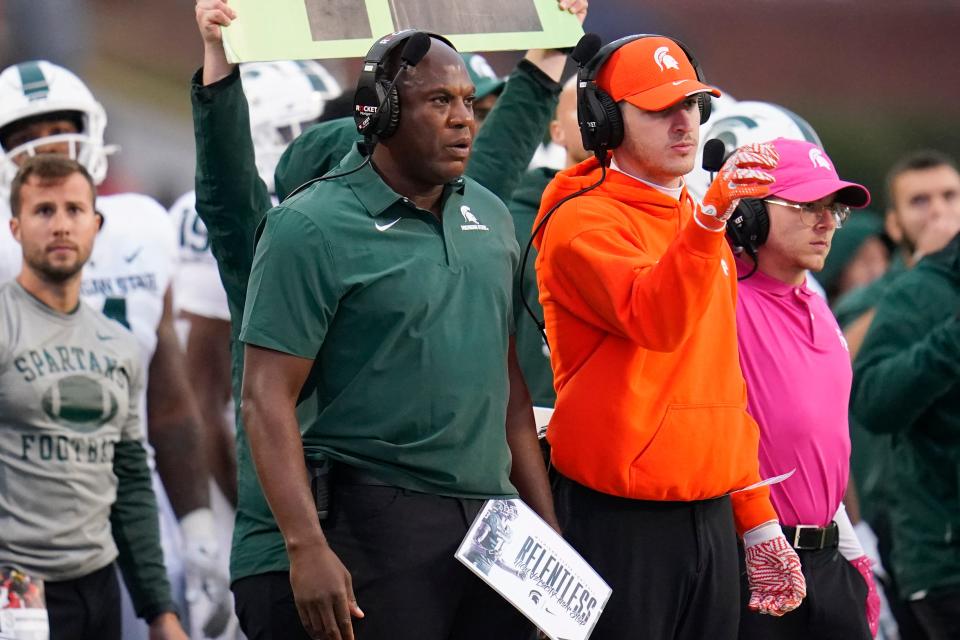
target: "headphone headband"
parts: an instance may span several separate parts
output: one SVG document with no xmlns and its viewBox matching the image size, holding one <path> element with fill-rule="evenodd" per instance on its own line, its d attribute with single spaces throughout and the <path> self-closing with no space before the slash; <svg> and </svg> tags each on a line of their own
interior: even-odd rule
<svg viewBox="0 0 960 640">
<path fill-rule="evenodd" d="M 391 53 L 410 38 L 421 30 L 410 28 L 392 33 L 375 41 L 366 54 L 354 97 L 354 117 L 358 132 L 366 137 L 388 138 L 394 132 L 399 122 L 399 102 L 398 93 L 395 88 L 387 95 L 390 79 L 386 78 L 385 64 Z M 441 35 L 424 31 L 423 33 L 432 39 L 438 40 L 456 50 L 455 46 L 446 38 Z"/>
</svg>

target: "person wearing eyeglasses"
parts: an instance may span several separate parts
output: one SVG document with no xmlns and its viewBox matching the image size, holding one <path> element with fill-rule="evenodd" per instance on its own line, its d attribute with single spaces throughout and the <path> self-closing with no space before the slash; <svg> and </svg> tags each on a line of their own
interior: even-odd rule
<svg viewBox="0 0 960 640">
<path fill-rule="evenodd" d="M 852 380 L 851 363 L 845 339 L 825 300 L 807 287 L 806 272 L 822 270 L 835 234 L 840 232 L 852 209 L 867 206 L 871 197 L 864 186 L 840 179 L 831 160 L 821 148 L 809 142 L 779 138 L 772 142 L 780 161 L 770 172 L 775 179 L 766 198 L 742 201 L 732 218 L 731 244 L 748 237 L 754 241 L 749 252 L 756 262 L 737 257 L 737 270 L 740 278 L 736 314 L 741 367 L 747 382 L 748 410 L 760 426 L 760 472 L 764 478 L 795 469 L 794 475 L 771 487 L 771 498 L 788 543 L 798 552 L 807 586 L 807 597 L 796 610 L 780 618 L 759 615 L 747 608 L 748 589 L 743 584 L 740 639 L 835 638 L 868 640 L 876 631 L 879 603 L 867 558 L 857 540 L 842 502 L 848 484 L 850 450 L 848 409 Z"/>
</svg>

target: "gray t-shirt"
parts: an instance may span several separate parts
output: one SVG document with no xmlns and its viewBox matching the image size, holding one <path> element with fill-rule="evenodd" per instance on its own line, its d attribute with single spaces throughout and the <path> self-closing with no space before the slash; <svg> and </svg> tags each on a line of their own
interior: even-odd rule
<svg viewBox="0 0 960 640">
<path fill-rule="evenodd" d="M 111 533 L 110 512 L 117 495 L 117 478 L 113 470 L 114 449 L 118 441 L 143 441 L 138 405 L 143 376 L 138 345 L 131 332 L 82 303 L 72 314 L 57 313 L 33 297 L 14 281 L 0 286 L 0 565 L 11 565 L 44 579 L 56 581 L 81 577 L 112 563 L 118 552 Z"/>
</svg>

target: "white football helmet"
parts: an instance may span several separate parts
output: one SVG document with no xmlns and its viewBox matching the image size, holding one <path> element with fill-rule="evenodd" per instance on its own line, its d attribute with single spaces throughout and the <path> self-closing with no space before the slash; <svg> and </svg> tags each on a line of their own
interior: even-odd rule
<svg viewBox="0 0 960 640">
<path fill-rule="evenodd" d="M 81 131 L 76 134 L 62 134 L 35 139 L 11 149 L 3 147 L 3 158 L 0 170 L 0 193 L 6 194 L 18 168 L 14 159 L 23 155 L 36 155 L 38 147 L 48 144 L 67 142 L 70 155 L 87 169 L 96 184 L 100 184 L 107 175 L 107 156 L 117 148 L 103 144 L 106 124 L 106 115 L 102 106 L 94 97 L 86 85 L 73 72 L 49 62 L 40 60 L 26 62 L 11 66 L 0 72 L 0 133 L 9 125 L 25 119 L 35 119 L 44 115 L 68 112 L 77 118 Z"/>
<path fill-rule="evenodd" d="M 241 78 L 249 107 L 251 134 L 254 146 L 258 173 L 272 194 L 275 190 L 274 173 L 278 162 L 287 145 L 322 115 L 326 102 L 340 95 L 342 90 L 338 83 L 324 67 L 313 61 L 277 61 L 241 64 Z"/>
<path fill-rule="evenodd" d="M 781 106 L 766 102 L 752 101 L 739 101 L 725 106 L 713 115 L 709 121 L 701 127 L 699 145 L 694 170 L 684 178 L 689 190 L 698 200 L 703 197 L 710 183 L 710 174 L 702 168 L 703 145 L 710 139 L 719 139 L 724 143 L 726 155 L 742 145 L 770 141 L 779 137 L 808 141 L 822 148 L 822 144 L 817 134 L 810 124 L 793 112 Z"/>
</svg>

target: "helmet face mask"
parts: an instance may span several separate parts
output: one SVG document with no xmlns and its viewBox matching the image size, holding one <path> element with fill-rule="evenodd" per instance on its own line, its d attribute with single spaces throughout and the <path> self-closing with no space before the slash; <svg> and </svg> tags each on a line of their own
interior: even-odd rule
<svg viewBox="0 0 960 640">
<path fill-rule="evenodd" d="M 20 144 L 10 149 L 4 147 L 0 170 L 0 191 L 5 197 L 18 168 L 18 160 L 44 151 L 44 147 L 63 145 L 72 158 L 87 168 L 96 184 L 100 184 L 106 176 L 108 166 L 106 157 L 116 149 L 104 144 L 104 132 L 107 122 L 105 111 L 84 83 L 74 74 L 66 69 L 45 61 L 33 61 L 11 66 L 0 73 L 0 131 L 7 133 L 18 125 L 29 121 L 67 119 L 76 120 L 80 126 L 79 132 L 40 137 Z"/>
<path fill-rule="evenodd" d="M 254 147 L 258 173 L 270 192 L 274 192 L 274 173 L 278 162 L 289 143 L 320 118 L 323 112 L 326 102 L 340 95 L 342 91 L 338 83 L 324 67 L 314 61 L 279 61 L 275 62 L 249 63 L 241 65 L 241 79 L 249 108 L 251 135 Z"/>
</svg>

